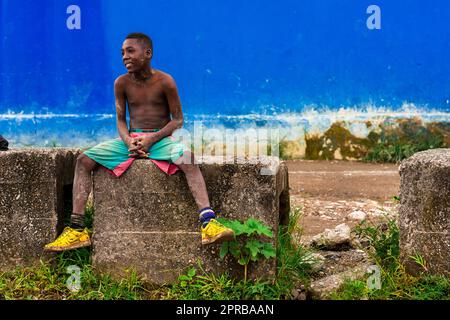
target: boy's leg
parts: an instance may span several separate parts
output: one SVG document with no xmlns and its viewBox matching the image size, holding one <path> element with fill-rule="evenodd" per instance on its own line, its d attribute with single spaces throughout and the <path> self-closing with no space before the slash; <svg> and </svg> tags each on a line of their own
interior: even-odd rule
<svg viewBox="0 0 450 320">
<path fill-rule="evenodd" d="M 92 187 L 92 171 L 96 169 L 98 165 L 98 163 L 83 154 L 80 154 L 77 159 L 74 178 L 73 189 L 73 207 L 71 219 L 71 227 L 75 229 L 80 229 L 84 228 L 84 214 L 87 201 L 90 192 Z"/>
<path fill-rule="evenodd" d="M 92 172 L 97 166 L 101 165 L 113 172 L 118 177 L 131 165 L 128 148 L 120 138 L 105 141 L 85 151 L 77 158 L 73 188 L 73 207 L 70 227 L 66 227 L 61 235 L 53 242 L 45 246 L 44 250 L 53 251 L 62 251 L 91 245 L 88 231 L 84 226 L 84 213 L 87 200 L 92 187 Z M 118 173 L 114 172 L 118 168 Z"/>
<path fill-rule="evenodd" d="M 210 207 L 209 197 L 208 196 L 205 182 L 202 174 L 200 170 L 198 165 L 193 165 L 193 156 L 191 152 L 185 152 L 181 157 L 174 162 L 184 173 L 186 177 L 188 185 L 192 193 L 197 205 L 198 209 L 200 210 L 206 207 Z"/>
<path fill-rule="evenodd" d="M 193 154 L 187 151 L 178 159 L 174 162 L 185 174 L 188 185 L 198 206 L 199 218 L 202 225 L 201 229 L 202 233 L 202 244 L 219 243 L 219 242 L 228 241 L 234 238 L 234 233 L 231 229 L 227 228 L 215 220 L 215 214 L 210 205 L 205 182 L 202 174 L 198 165 L 194 164 Z"/>
<path fill-rule="evenodd" d="M 91 245 L 90 237 L 88 231 L 84 227 L 84 212 L 86 204 L 92 185 L 92 172 L 98 165 L 95 161 L 83 154 L 80 154 L 77 159 L 73 187 L 73 211 L 71 217 L 71 222 L 70 227 L 66 227 L 61 235 L 54 241 L 48 244 L 44 248 L 44 250 L 58 252 L 78 248 L 89 246 Z"/>
</svg>

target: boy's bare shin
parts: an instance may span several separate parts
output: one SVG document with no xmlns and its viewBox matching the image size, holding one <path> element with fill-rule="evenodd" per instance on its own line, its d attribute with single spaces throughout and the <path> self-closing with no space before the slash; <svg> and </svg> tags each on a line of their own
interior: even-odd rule
<svg viewBox="0 0 450 320">
<path fill-rule="evenodd" d="M 195 200 L 199 210 L 210 206 L 210 204 L 205 182 L 202 174 L 198 165 L 194 165 L 192 160 L 193 156 L 190 152 L 184 154 L 181 158 L 174 162 L 179 166 L 179 167 L 185 174 L 188 185 L 193 196 Z"/>
<path fill-rule="evenodd" d="M 209 199 L 207 192 L 206 185 L 202 174 L 198 166 L 199 165 L 183 165 L 182 171 L 184 171 L 187 181 L 189 187 L 195 200 L 199 210 L 210 206 Z"/>
<path fill-rule="evenodd" d="M 77 160 L 75 171 L 74 181 L 73 186 L 73 208 L 72 212 L 80 215 L 84 215 L 85 208 L 87 200 L 91 191 L 92 185 L 92 172 L 95 168 L 97 166 L 96 162 L 88 158 L 87 156 L 81 155 Z"/>
</svg>

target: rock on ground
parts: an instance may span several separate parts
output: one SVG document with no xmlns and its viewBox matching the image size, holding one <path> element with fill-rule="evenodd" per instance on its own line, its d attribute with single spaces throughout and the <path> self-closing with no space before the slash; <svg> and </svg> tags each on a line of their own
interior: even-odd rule
<svg viewBox="0 0 450 320">
<path fill-rule="evenodd" d="M 365 220 L 367 215 L 366 214 L 365 212 L 361 211 L 357 210 L 359 211 L 355 211 L 351 212 L 348 216 L 348 219 L 352 220 L 361 221 Z"/>
<path fill-rule="evenodd" d="M 368 271 L 368 268 L 372 265 L 369 263 L 363 263 L 352 267 L 352 268 L 342 272 L 335 274 L 330 275 L 319 279 L 312 282 L 309 289 L 310 296 L 314 299 L 327 299 L 330 293 L 339 289 L 343 285 L 346 280 L 355 280 L 363 277 Z"/>
<path fill-rule="evenodd" d="M 311 242 L 311 246 L 319 248 L 323 250 L 339 250 L 346 249 L 351 247 L 351 231 L 350 227 L 346 224 L 341 224 L 332 229 L 326 229 L 324 232 L 317 235 L 312 238 Z"/>
</svg>

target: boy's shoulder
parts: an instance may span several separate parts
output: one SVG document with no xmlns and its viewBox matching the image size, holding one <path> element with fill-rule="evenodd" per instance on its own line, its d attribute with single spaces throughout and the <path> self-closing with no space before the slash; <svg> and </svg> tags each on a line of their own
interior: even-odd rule
<svg viewBox="0 0 450 320">
<path fill-rule="evenodd" d="M 160 70 L 153 69 L 155 72 L 155 76 L 156 74 L 158 78 L 157 79 L 161 81 L 162 85 L 165 87 L 170 87 L 168 88 L 175 86 L 175 81 L 173 77 L 170 74 Z"/>
<path fill-rule="evenodd" d="M 114 85 L 124 85 L 129 78 L 129 77 L 128 73 L 120 75 L 116 78 L 114 83 L 116 84 Z"/>
<path fill-rule="evenodd" d="M 161 80 L 165 82 L 173 82 L 174 80 L 172 76 L 168 73 L 160 70 L 153 69 L 153 72 L 154 70 L 156 76 Z"/>
</svg>

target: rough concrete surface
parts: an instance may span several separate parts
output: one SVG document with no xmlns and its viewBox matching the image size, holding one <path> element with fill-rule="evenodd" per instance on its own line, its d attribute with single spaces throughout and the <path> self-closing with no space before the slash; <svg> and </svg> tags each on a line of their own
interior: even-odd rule
<svg viewBox="0 0 450 320">
<path fill-rule="evenodd" d="M 410 256 L 421 255 L 427 263 L 426 267 L 428 272 L 436 274 L 450 275 L 450 155 L 450 149 L 434 149 L 417 153 L 400 164 L 400 194 L 399 223 L 401 256 L 409 272 L 413 274 L 421 271 L 421 267 L 410 258 Z"/>
<path fill-rule="evenodd" d="M 38 262 L 40 258 L 47 259 L 49 255 L 44 254 L 42 249 L 45 244 L 54 240 L 61 230 L 64 211 L 64 197 L 71 197 L 64 194 L 65 190 L 70 190 L 70 184 L 72 183 L 76 157 L 79 151 L 75 149 L 55 148 L 29 148 L 25 149 L 14 149 L 0 152 L 0 270 L 6 270 L 20 266 L 27 266 Z"/>
</svg>

